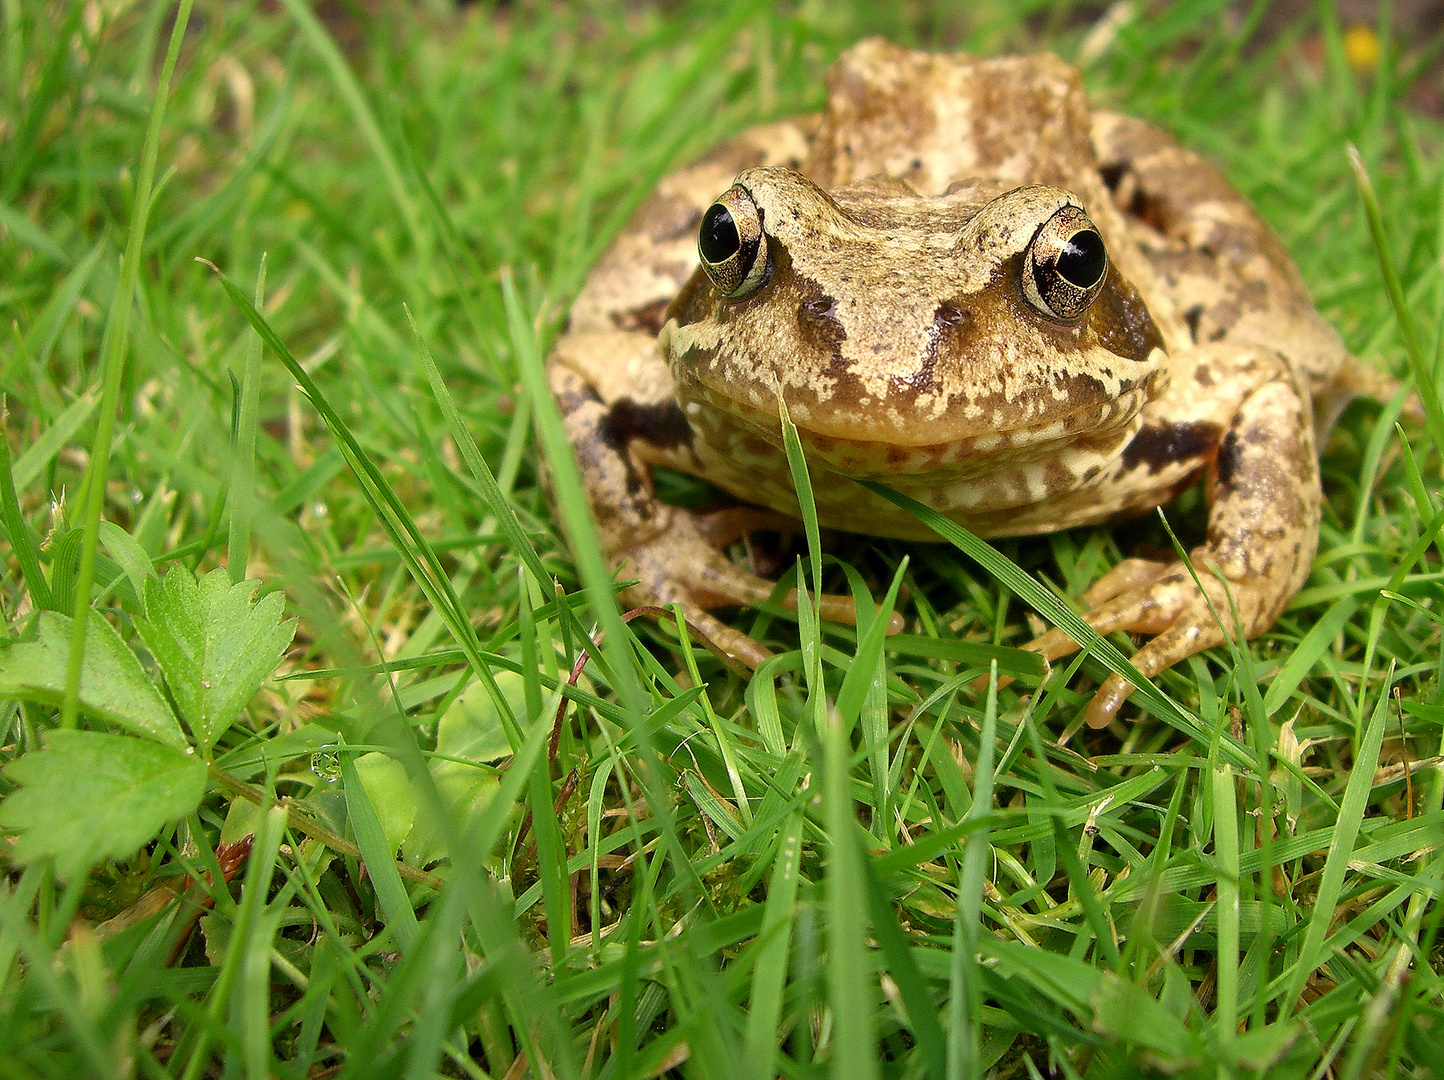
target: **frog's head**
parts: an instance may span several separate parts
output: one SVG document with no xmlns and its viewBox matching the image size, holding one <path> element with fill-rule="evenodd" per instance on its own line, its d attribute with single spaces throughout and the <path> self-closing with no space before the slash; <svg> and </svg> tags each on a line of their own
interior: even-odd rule
<svg viewBox="0 0 1444 1080">
<path fill-rule="evenodd" d="M 951 461 L 1000 451 L 1031 456 L 1048 446 L 1127 429 L 1147 399 L 1164 360 L 1161 336 L 1135 289 L 1110 262 L 1104 238 L 1076 197 L 1060 189 L 1036 186 L 1011 189 L 987 180 L 958 184 L 939 197 L 920 197 L 902 181 L 872 180 L 825 192 L 799 174 L 779 167 L 747 170 L 702 216 L 698 248 L 701 265 L 673 303 L 659 339 L 695 427 L 741 420 L 776 437 L 779 392 L 805 439 L 824 449 L 836 440 L 920 449 L 946 447 Z"/>
</svg>

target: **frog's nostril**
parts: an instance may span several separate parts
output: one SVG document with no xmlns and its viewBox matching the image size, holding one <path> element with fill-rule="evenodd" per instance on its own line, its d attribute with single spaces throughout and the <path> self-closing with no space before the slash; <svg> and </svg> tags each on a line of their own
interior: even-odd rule
<svg viewBox="0 0 1444 1080">
<path fill-rule="evenodd" d="M 822 296 L 811 300 L 803 301 L 799 306 L 799 314 L 806 319 L 836 321 L 836 312 L 837 302 L 835 298 L 828 296 Z"/>
<path fill-rule="evenodd" d="M 936 330 L 942 331 L 955 327 L 970 328 L 974 319 L 969 310 L 962 309 L 949 302 L 945 302 L 940 305 L 935 313 L 933 325 Z"/>
<path fill-rule="evenodd" d="M 837 299 L 824 295 L 800 303 L 798 307 L 797 323 L 803 338 L 817 348 L 835 352 L 846 337 L 846 332 L 841 321 L 836 315 Z"/>
</svg>

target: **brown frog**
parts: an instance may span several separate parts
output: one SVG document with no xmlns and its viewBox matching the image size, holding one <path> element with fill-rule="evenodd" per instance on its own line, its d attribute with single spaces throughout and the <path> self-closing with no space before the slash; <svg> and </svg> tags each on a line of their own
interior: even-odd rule
<svg viewBox="0 0 1444 1080">
<path fill-rule="evenodd" d="M 1263 633 L 1305 582 L 1318 544 L 1321 493 L 1315 441 L 1363 379 L 1334 330 L 1315 312 L 1296 268 L 1272 232 L 1215 168 L 1146 122 L 1089 108 L 1078 72 L 1051 55 L 989 59 L 926 54 L 867 39 L 831 66 L 824 112 L 748 130 L 665 180 L 593 270 L 549 359 L 549 375 L 579 459 L 603 543 L 635 605 L 682 602 L 691 621 L 731 655 L 754 667 L 770 654 L 754 640 L 704 614 L 705 609 L 763 599 L 773 586 L 725 558 L 718 549 L 772 517 L 799 513 L 778 425 L 780 398 L 800 430 L 823 527 L 908 539 L 937 539 L 915 519 L 851 480 L 880 480 L 985 537 L 1035 534 L 1136 516 L 1202 479 L 1210 509 L 1207 539 L 1191 556 L 1215 610 L 1229 620 L 1229 590 L 1246 635 Z M 1085 618 L 1097 631 L 1152 635 L 1132 659 L 1147 676 L 1225 640 L 1206 600 L 1183 563 L 1127 559 L 1084 593 Z M 698 475 L 761 510 L 688 511 L 656 501 L 649 471 L 657 463 Z M 1106 725 L 1133 688 L 1113 675 L 1089 706 L 1089 722 Z M 1056 629 L 1029 645 L 1054 659 L 1078 648 Z M 850 600 L 826 597 L 824 616 L 849 619 Z"/>
</svg>

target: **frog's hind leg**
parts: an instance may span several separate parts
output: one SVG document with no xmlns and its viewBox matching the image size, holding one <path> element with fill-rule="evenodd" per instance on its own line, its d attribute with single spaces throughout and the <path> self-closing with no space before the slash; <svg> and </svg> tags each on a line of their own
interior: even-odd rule
<svg viewBox="0 0 1444 1080">
<path fill-rule="evenodd" d="M 773 655 L 755 640 L 705 613 L 712 608 L 760 603 L 770 598 L 775 585 L 727 559 L 717 547 L 749 529 L 775 525 L 774 515 L 760 510 L 749 516 L 744 508 L 710 514 L 668 505 L 656 499 L 650 469 L 656 463 L 694 472 L 698 466 L 691 453 L 691 430 L 671 393 L 670 377 L 650 335 L 620 330 L 564 335 L 548 362 L 548 377 L 581 468 L 584 485 L 603 548 L 620 579 L 638 582 L 622 592 L 621 601 L 632 608 L 681 604 L 688 622 L 723 652 L 753 668 Z M 855 623 L 855 610 L 849 597 L 824 595 L 821 616 L 832 621 Z M 795 607 L 795 593 L 783 602 Z"/>
</svg>

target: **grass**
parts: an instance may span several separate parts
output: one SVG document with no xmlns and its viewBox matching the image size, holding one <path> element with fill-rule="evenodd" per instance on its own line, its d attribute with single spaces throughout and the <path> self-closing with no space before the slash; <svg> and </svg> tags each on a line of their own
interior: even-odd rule
<svg viewBox="0 0 1444 1080">
<path fill-rule="evenodd" d="M 1439 41 L 1394 41 L 1382 6 L 1379 64 L 1367 65 L 1326 4 L 1297 25 L 1201 0 L 1157 6 L 1104 41 L 1072 5 L 474 5 L 457 12 L 441 0 L 338 19 L 297 0 L 266 4 L 198 0 L 178 34 L 173 3 L 0 3 L 0 387 L 1 616 L 0 1073 L 17 1076 L 796 1077 L 1424 1077 L 1444 1074 L 1441 625 L 1437 340 L 1444 323 L 1444 125 L 1407 104 Z M 1322 458 L 1327 505 L 1314 576 L 1272 631 L 1243 651 L 1216 650 L 1166 673 L 1107 731 L 1079 730 L 1090 687 L 1130 652 L 1122 636 L 1049 673 L 1015 648 L 1125 554 L 1172 544 L 1159 521 L 998 544 L 904 545 L 843 539 L 823 554 L 814 528 L 792 581 L 862 598 L 857 630 L 798 613 L 740 612 L 738 625 L 773 642 L 780 655 L 749 680 L 689 643 L 670 619 L 621 621 L 541 368 L 547 346 L 591 263 L 665 170 L 752 122 L 818 106 L 826 63 L 867 32 L 937 49 L 1090 51 L 1086 80 L 1098 100 L 1153 119 L 1217 160 L 1274 224 L 1328 316 L 1367 362 L 1424 383 L 1428 423 L 1396 425 L 1402 402 L 1351 406 Z M 1203 522 L 1196 492 L 1168 510 L 1186 543 Z M 881 634 L 893 605 L 909 623 L 896 639 Z M 559 497 L 554 512 L 538 484 L 543 459 Z"/>
</svg>

